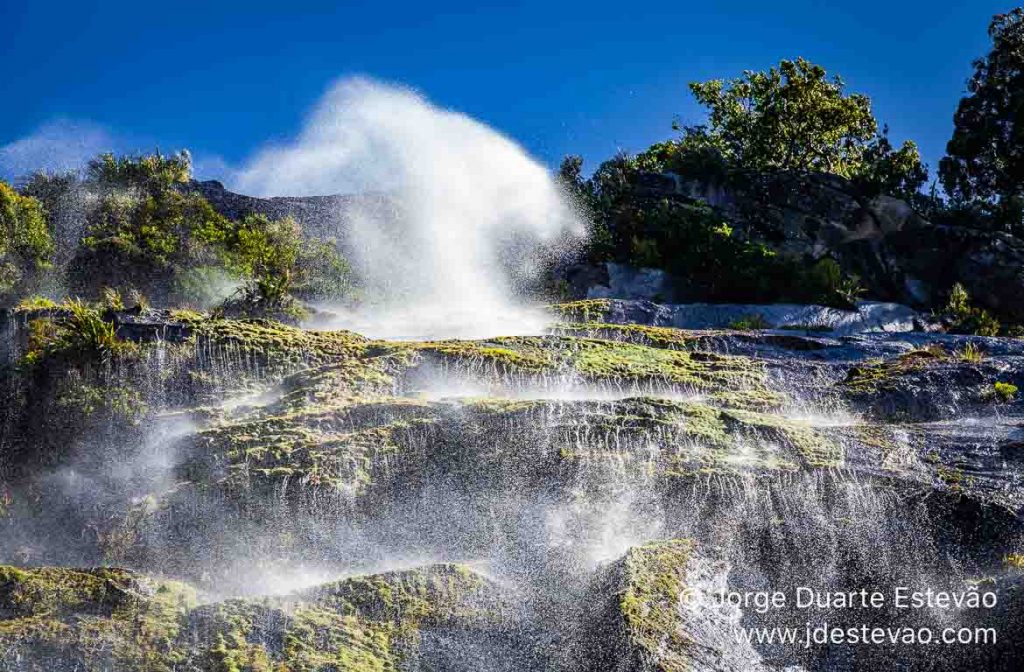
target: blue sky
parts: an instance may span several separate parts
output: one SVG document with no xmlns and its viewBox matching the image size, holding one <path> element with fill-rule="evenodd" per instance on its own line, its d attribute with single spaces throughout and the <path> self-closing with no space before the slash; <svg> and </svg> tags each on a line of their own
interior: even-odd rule
<svg viewBox="0 0 1024 672">
<path fill-rule="evenodd" d="M 554 167 L 565 153 L 583 154 L 589 169 L 621 148 L 633 152 L 671 136 L 672 119 L 694 124 L 703 118 L 685 86 L 690 81 L 738 75 L 743 69 L 764 69 L 781 59 L 803 56 L 843 76 L 850 90 L 869 94 L 878 120 L 888 123 L 894 140 L 915 139 L 933 169 L 951 132 L 953 111 L 971 72 L 971 61 L 987 50 L 986 26 L 991 15 L 1011 7 L 983 2 L 698 2 L 519 2 L 515 4 L 370 2 L 333 3 L 305 2 L 47 3 L 0 0 L 0 63 L 4 65 L 0 128 L 0 174 L 9 174 L 39 160 L 68 161 L 96 149 L 192 149 L 203 176 L 215 178 L 224 165 L 238 165 L 264 145 L 292 138 L 319 97 L 340 76 L 363 75 L 416 88 L 437 104 L 472 115 L 517 140 L 534 156 Z"/>
</svg>

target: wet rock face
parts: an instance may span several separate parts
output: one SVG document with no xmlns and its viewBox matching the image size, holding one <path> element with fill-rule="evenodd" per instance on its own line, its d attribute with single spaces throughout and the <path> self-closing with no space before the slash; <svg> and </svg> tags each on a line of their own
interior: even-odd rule
<svg viewBox="0 0 1024 672">
<path fill-rule="evenodd" d="M 0 670 L 318 670 L 343 669 L 517 670 L 659 670 L 862 669 L 858 665 L 957 670 L 982 659 L 985 669 L 1012 669 L 1019 649 L 1019 579 L 1024 556 L 1024 438 L 1021 434 L 1022 341 L 903 332 L 838 333 L 821 329 L 676 329 L 665 306 L 643 302 L 588 301 L 556 307 L 548 334 L 468 341 L 384 342 L 345 332 L 312 332 L 282 325 L 165 313 L 117 316 L 120 337 L 135 344 L 116 359 L 95 361 L 63 355 L 25 362 L 15 333 L 1 416 L 7 466 L 0 484 L 0 586 Z M 724 600 L 728 591 L 795 591 L 799 585 L 825 591 L 918 589 L 998 591 L 999 607 L 989 610 L 758 609 Z M 923 651 L 921 647 L 794 646 L 737 640 L 745 627 L 803 628 L 809 620 L 844 627 L 995 627 L 1003 645 Z M 10 326 L 26 330 L 39 313 Z"/>
</svg>

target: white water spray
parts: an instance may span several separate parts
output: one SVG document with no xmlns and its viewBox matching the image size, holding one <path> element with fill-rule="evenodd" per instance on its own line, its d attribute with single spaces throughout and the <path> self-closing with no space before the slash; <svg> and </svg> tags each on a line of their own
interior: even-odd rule
<svg viewBox="0 0 1024 672">
<path fill-rule="evenodd" d="M 530 158 L 520 146 L 485 125 L 462 114 L 437 108 L 417 93 L 363 79 L 346 79 L 335 85 L 320 102 L 300 136 L 292 145 L 264 150 L 239 175 L 236 186 L 244 192 L 262 195 L 301 195 L 385 192 L 387 206 L 357 206 L 345 215 L 346 225 L 340 233 L 365 291 L 365 303 L 357 313 L 347 313 L 329 326 L 351 328 L 372 336 L 406 338 L 475 337 L 539 332 L 544 316 L 524 309 L 514 298 L 519 284 L 537 270 L 539 246 L 579 233 L 581 226 L 546 168 Z"/>
</svg>

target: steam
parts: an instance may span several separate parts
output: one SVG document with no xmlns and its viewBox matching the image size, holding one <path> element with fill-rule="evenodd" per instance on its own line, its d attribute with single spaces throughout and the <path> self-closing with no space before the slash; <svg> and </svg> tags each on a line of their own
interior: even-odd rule
<svg viewBox="0 0 1024 672">
<path fill-rule="evenodd" d="M 236 178 L 237 189 L 262 196 L 384 192 L 387 198 L 372 205 L 355 205 L 341 234 L 364 291 L 364 303 L 357 313 L 346 312 L 329 326 L 344 326 L 378 337 L 409 337 L 480 336 L 538 332 L 544 324 L 541 314 L 525 310 L 515 298 L 538 269 L 543 247 L 579 231 L 578 221 L 546 169 L 512 141 L 487 126 L 464 115 L 439 108 L 415 92 L 365 79 L 347 79 L 336 84 L 322 99 L 295 143 L 262 151 Z"/>
</svg>

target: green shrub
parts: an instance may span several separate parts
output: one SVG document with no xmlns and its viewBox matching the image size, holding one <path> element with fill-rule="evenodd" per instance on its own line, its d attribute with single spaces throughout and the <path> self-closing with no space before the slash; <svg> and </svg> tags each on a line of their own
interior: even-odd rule
<svg viewBox="0 0 1024 672">
<path fill-rule="evenodd" d="M 295 300 L 296 295 L 312 300 L 342 293 L 348 288 L 348 268 L 332 243 L 303 240 L 299 224 L 290 218 L 273 221 L 262 215 L 248 215 L 239 223 L 229 250 L 229 267 L 239 275 L 248 279 L 229 303 L 245 314 L 264 313 L 281 313 L 293 317 L 300 317 Z"/>
<path fill-rule="evenodd" d="M 140 189 L 149 193 L 165 190 L 179 184 L 185 184 L 191 179 L 192 157 L 186 149 L 170 156 L 163 156 L 158 152 L 152 155 L 125 156 L 117 157 L 111 153 L 104 153 L 93 159 L 87 164 L 86 171 L 87 180 L 108 189 Z"/>
<path fill-rule="evenodd" d="M 956 283 L 952 288 L 946 305 L 939 315 L 949 324 L 947 329 L 950 333 L 969 334 L 984 336 L 997 336 L 1000 331 L 1000 322 L 985 310 L 981 308 L 973 306 L 968 293 L 961 283 Z"/>
<path fill-rule="evenodd" d="M 1009 383 L 996 381 L 993 386 L 994 393 L 998 399 L 1004 402 L 1010 402 L 1015 398 L 1018 390 L 1017 386 Z"/>
<path fill-rule="evenodd" d="M 32 287 L 39 275 L 49 267 L 54 248 L 53 240 L 42 205 L 34 198 L 20 195 L 5 182 L 0 181 L 0 305 L 11 305 L 21 295 Z"/>
<path fill-rule="evenodd" d="M 307 240 L 294 219 L 273 221 L 261 215 L 249 215 L 236 221 L 219 214 L 201 195 L 182 188 L 190 179 L 190 158 L 186 152 L 167 157 L 161 155 L 126 157 L 103 155 L 90 162 L 81 187 L 94 196 L 85 214 L 85 233 L 69 265 L 68 276 L 72 293 L 94 299 L 103 297 L 107 287 L 123 296 L 135 292 L 152 298 L 160 304 L 176 304 L 208 308 L 230 296 L 246 305 L 245 313 L 296 311 L 296 297 L 310 299 L 341 295 L 349 290 L 348 269 L 333 243 Z"/>
<path fill-rule="evenodd" d="M 743 317 L 729 324 L 730 329 L 745 331 L 767 329 L 772 327 L 761 314 L 755 313 Z"/>
<path fill-rule="evenodd" d="M 115 356 L 134 351 L 134 344 L 117 339 L 115 324 L 103 318 L 103 306 L 92 306 L 78 299 L 71 299 L 57 306 L 54 315 L 30 319 L 28 347 L 22 362 L 30 365 L 49 357 L 57 356 L 80 362 L 108 360 Z"/>
</svg>

